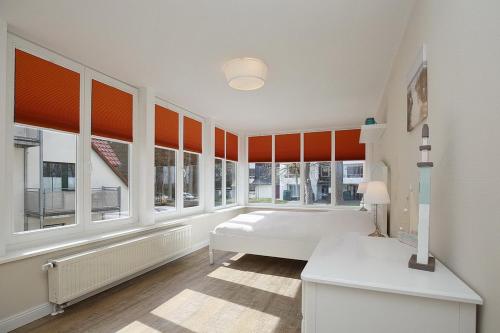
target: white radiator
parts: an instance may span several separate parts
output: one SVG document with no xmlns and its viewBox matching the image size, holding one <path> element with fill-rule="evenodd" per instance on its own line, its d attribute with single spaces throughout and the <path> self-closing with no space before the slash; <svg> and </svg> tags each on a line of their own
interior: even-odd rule
<svg viewBox="0 0 500 333">
<path fill-rule="evenodd" d="M 170 229 L 84 252 L 50 261 L 49 278 L 49 301 L 60 305 L 139 272 L 186 252 L 191 247 L 191 226 L 183 226 Z"/>
</svg>

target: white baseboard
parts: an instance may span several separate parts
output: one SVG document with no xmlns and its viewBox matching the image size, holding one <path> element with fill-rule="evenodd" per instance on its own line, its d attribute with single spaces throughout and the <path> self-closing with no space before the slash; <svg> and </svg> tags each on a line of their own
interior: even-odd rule
<svg viewBox="0 0 500 333">
<path fill-rule="evenodd" d="M 205 241 L 200 242 L 196 244 L 192 245 L 190 253 L 194 252 L 200 249 L 209 245 L 209 240 L 205 240 Z M 208 253 L 207 251 L 207 255 L 208 257 Z"/>
<path fill-rule="evenodd" d="M 0 320 L 0 333 L 5 333 L 27 324 L 48 315 L 52 312 L 52 308 L 51 304 L 47 302 L 22 312 Z"/>
<path fill-rule="evenodd" d="M 50 315 L 52 311 L 52 305 L 48 302 L 22 312 L 0 320 L 0 333 L 5 333 L 30 323 L 45 316 Z M 161 263 L 148 268 L 149 269 L 144 270 L 119 281 L 104 287 L 103 288 L 70 302 L 70 304 L 73 304 L 113 287 L 119 284 L 134 278 L 182 257 L 198 250 L 208 245 L 208 240 L 206 240 L 193 245 L 192 245 L 190 249 L 179 254 Z M 207 253 L 207 259 L 208 257 L 208 251 Z"/>
</svg>

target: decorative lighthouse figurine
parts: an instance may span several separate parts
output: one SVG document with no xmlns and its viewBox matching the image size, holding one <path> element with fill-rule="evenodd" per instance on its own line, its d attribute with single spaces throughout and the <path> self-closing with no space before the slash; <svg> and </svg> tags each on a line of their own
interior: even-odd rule
<svg viewBox="0 0 500 333">
<path fill-rule="evenodd" d="M 411 256 L 408 266 L 410 268 L 434 272 L 435 268 L 435 258 L 429 256 L 429 242 L 430 220 L 431 173 L 431 169 L 434 163 L 429 161 L 429 153 L 431 149 L 431 145 L 429 143 L 429 128 L 427 124 L 424 124 L 422 130 L 422 144 L 419 148 L 421 152 L 421 161 L 417 163 L 419 170 L 420 179 L 419 198 L 419 214 L 418 235 L 417 254 Z"/>
</svg>

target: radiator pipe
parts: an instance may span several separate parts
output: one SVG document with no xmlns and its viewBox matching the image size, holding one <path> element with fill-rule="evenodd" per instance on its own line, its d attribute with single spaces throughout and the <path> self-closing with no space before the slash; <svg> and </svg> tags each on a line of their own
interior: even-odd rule
<svg viewBox="0 0 500 333">
<path fill-rule="evenodd" d="M 55 262 L 49 262 L 45 264 L 41 266 L 41 267 L 43 271 L 47 271 L 51 268 L 55 268 L 56 266 Z"/>
</svg>

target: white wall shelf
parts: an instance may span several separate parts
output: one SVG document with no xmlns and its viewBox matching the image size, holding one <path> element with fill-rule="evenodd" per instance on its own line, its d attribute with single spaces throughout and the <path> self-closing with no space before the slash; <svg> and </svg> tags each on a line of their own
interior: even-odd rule
<svg viewBox="0 0 500 333">
<path fill-rule="evenodd" d="M 360 143 L 374 143 L 380 140 L 380 139 L 384 133 L 386 128 L 386 124 L 375 124 L 371 125 L 362 125 L 361 128 Z"/>
</svg>

